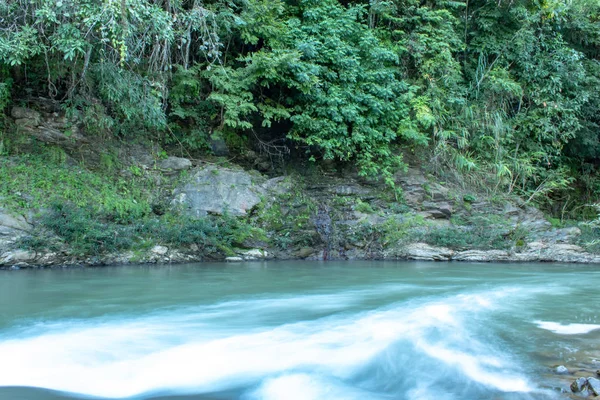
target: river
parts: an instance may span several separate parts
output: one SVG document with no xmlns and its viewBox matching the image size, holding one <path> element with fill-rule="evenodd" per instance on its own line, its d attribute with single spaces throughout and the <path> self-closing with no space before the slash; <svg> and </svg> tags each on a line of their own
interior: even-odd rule
<svg viewBox="0 0 600 400">
<path fill-rule="evenodd" d="M 561 363 L 571 369 L 600 364 L 600 267 L 550 264 L 485 264 L 398 262 L 263 262 L 257 263 L 122 267 L 0 272 L 0 400 L 94 399 L 98 398 L 171 399 L 358 399 L 568 399 L 559 389 L 568 389 L 569 378 L 555 374 L 550 368 Z"/>
</svg>

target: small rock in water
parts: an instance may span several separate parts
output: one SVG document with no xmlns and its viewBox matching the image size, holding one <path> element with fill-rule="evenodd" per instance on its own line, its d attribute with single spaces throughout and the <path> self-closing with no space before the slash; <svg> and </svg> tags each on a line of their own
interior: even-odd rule
<svg viewBox="0 0 600 400">
<path fill-rule="evenodd" d="M 588 387 L 592 393 L 596 396 L 600 396 L 600 380 L 597 379 L 593 377 L 588 377 L 587 379 L 587 383 Z"/>
<path fill-rule="evenodd" d="M 567 374 L 569 373 L 568 369 L 564 366 L 563 365 L 559 365 L 554 369 L 555 373 L 560 374 Z"/>
<path fill-rule="evenodd" d="M 583 391 L 586 387 L 588 382 L 586 378 L 581 377 L 577 379 L 572 383 L 570 387 L 572 392 L 577 393 Z"/>
</svg>

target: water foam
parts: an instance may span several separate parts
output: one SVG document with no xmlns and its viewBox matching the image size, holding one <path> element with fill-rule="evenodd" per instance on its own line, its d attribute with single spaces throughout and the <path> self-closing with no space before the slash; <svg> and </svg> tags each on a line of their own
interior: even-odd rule
<svg viewBox="0 0 600 400">
<path fill-rule="evenodd" d="M 157 391 L 170 391 L 180 393 L 206 392 L 259 383 L 258 388 L 248 398 L 292 398 L 279 396 L 286 387 L 286 393 L 298 393 L 299 398 L 365 398 L 364 391 L 352 385 L 366 365 L 377 363 L 377 358 L 400 342 L 403 344 L 391 354 L 390 362 L 403 357 L 413 361 L 427 358 L 428 365 L 494 390 L 525 393 L 531 386 L 519 375 L 515 365 L 490 343 L 483 343 L 471 332 L 468 322 L 472 317 L 499 307 L 500 300 L 515 293 L 511 288 L 484 293 L 464 294 L 444 299 L 394 304 L 374 311 L 338 315 L 270 327 L 256 326 L 233 330 L 215 328 L 214 318 L 220 315 L 230 319 L 231 304 L 198 309 L 196 313 L 189 308 L 139 318 L 85 323 L 68 321 L 18 339 L 0 340 L 0 386 L 31 386 L 104 397 L 126 397 Z M 419 373 L 409 364 L 395 365 L 393 370 L 383 368 L 383 385 L 374 378 L 364 379 L 370 398 L 375 398 L 377 391 L 398 378 L 398 369 L 404 374 Z M 309 301 L 304 297 L 286 300 L 302 307 L 322 307 L 316 299 Z M 403 390 L 427 390 L 409 382 Z M 249 312 L 240 301 L 238 312 Z M 340 303 L 349 300 L 341 296 Z"/>
<path fill-rule="evenodd" d="M 600 325 L 596 324 L 582 324 L 578 323 L 566 324 L 562 324 L 557 322 L 545 321 L 533 321 L 541 328 L 559 334 L 563 335 L 567 335 L 586 334 L 596 330 L 600 329 Z"/>
</svg>

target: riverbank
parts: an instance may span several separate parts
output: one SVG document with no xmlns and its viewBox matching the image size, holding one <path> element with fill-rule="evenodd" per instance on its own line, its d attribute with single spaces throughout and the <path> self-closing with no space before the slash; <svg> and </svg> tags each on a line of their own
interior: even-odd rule
<svg viewBox="0 0 600 400">
<path fill-rule="evenodd" d="M 24 213 L 4 208 L 0 210 L 0 269 L 52 267 L 118 265 L 152 263 L 180 263 L 218 260 L 232 262 L 272 259 L 339 260 L 409 260 L 442 261 L 600 263 L 600 255 L 586 250 L 585 234 L 579 226 L 555 227 L 534 207 L 504 201 L 493 201 L 454 191 L 434 181 L 415 168 L 397 176 L 397 183 L 404 191 L 403 201 L 397 201 L 380 185 L 361 182 L 356 176 L 324 174 L 308 178 L 293 174 L 272 178 L 234 166 L 220 167 L 207 163 L 186 169 L 184 177 L 167 176 L 173 189 L 157 188 L 166 196 L 160 200 L 165 209 L 163 215 L 150 214 L 114 222 L 67 201 Z M 149 174 L 164 174 L 159 170 L 144 170 Z"/>
<path fill-rule="evenodd" d="M 393 175 L 393 185 L 359 176 L 356 170 L 345 164 L 301 162 L 281 164 L 264 154 L 242 149 L 233 159 L 215 156 L 195 159 L 185 154 L 168 153 L 156 144 L 114 141 L 67 130 L 68 124 L 59 113 L 15 107 L 12 111 L 18 129 L 12 138 L 11 154 L 0 157 L 0 174 L 5 177 L 0 188 L 0 268 L 7 269 L 80 265 L 85 266 L 212 261 L 237 261 L 271 259 L 340 260 L 422 260 L 443 261 L 600 263 L 600 229 L 580 221 L 567 221 L 548 217 L 536 208 L 532 198 L 524 199 L 480 182 L 467 181 L 464 176 L 432 170 L 424 159 L 405 157 L 412 167 Z M 227 144 L 215 143 L 214 153 L 228 155 Z"/>
</svg>

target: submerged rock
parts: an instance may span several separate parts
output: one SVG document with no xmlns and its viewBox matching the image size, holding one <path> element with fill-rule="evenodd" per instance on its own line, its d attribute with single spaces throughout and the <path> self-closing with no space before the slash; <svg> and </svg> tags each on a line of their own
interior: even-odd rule
<svg viewBox="0 0 600 400">
<path fill-rule="evenodd" d="M 587 384 L 589 389 L 595 396 L 599 396 L 600 394 L 600 380 L 597 379 L 593 377 L 588 377 L 587 380 Z"/>
<path fill-rule="evenodd" d="M 554 370 L 554 372 L 561 375 L 568 374 L 569 372 L 569 371 L 565 366 L 561 365 L 558 365 Z"/>
<path fill-rule="evenodd" d="M 581 377 L 581 378 L 576 379 L 570 386 L 571 390 L 573 393 L 577 393 L 581 392 L 586 389 L 588 382 L 586 378 Z"/>
</svg>

